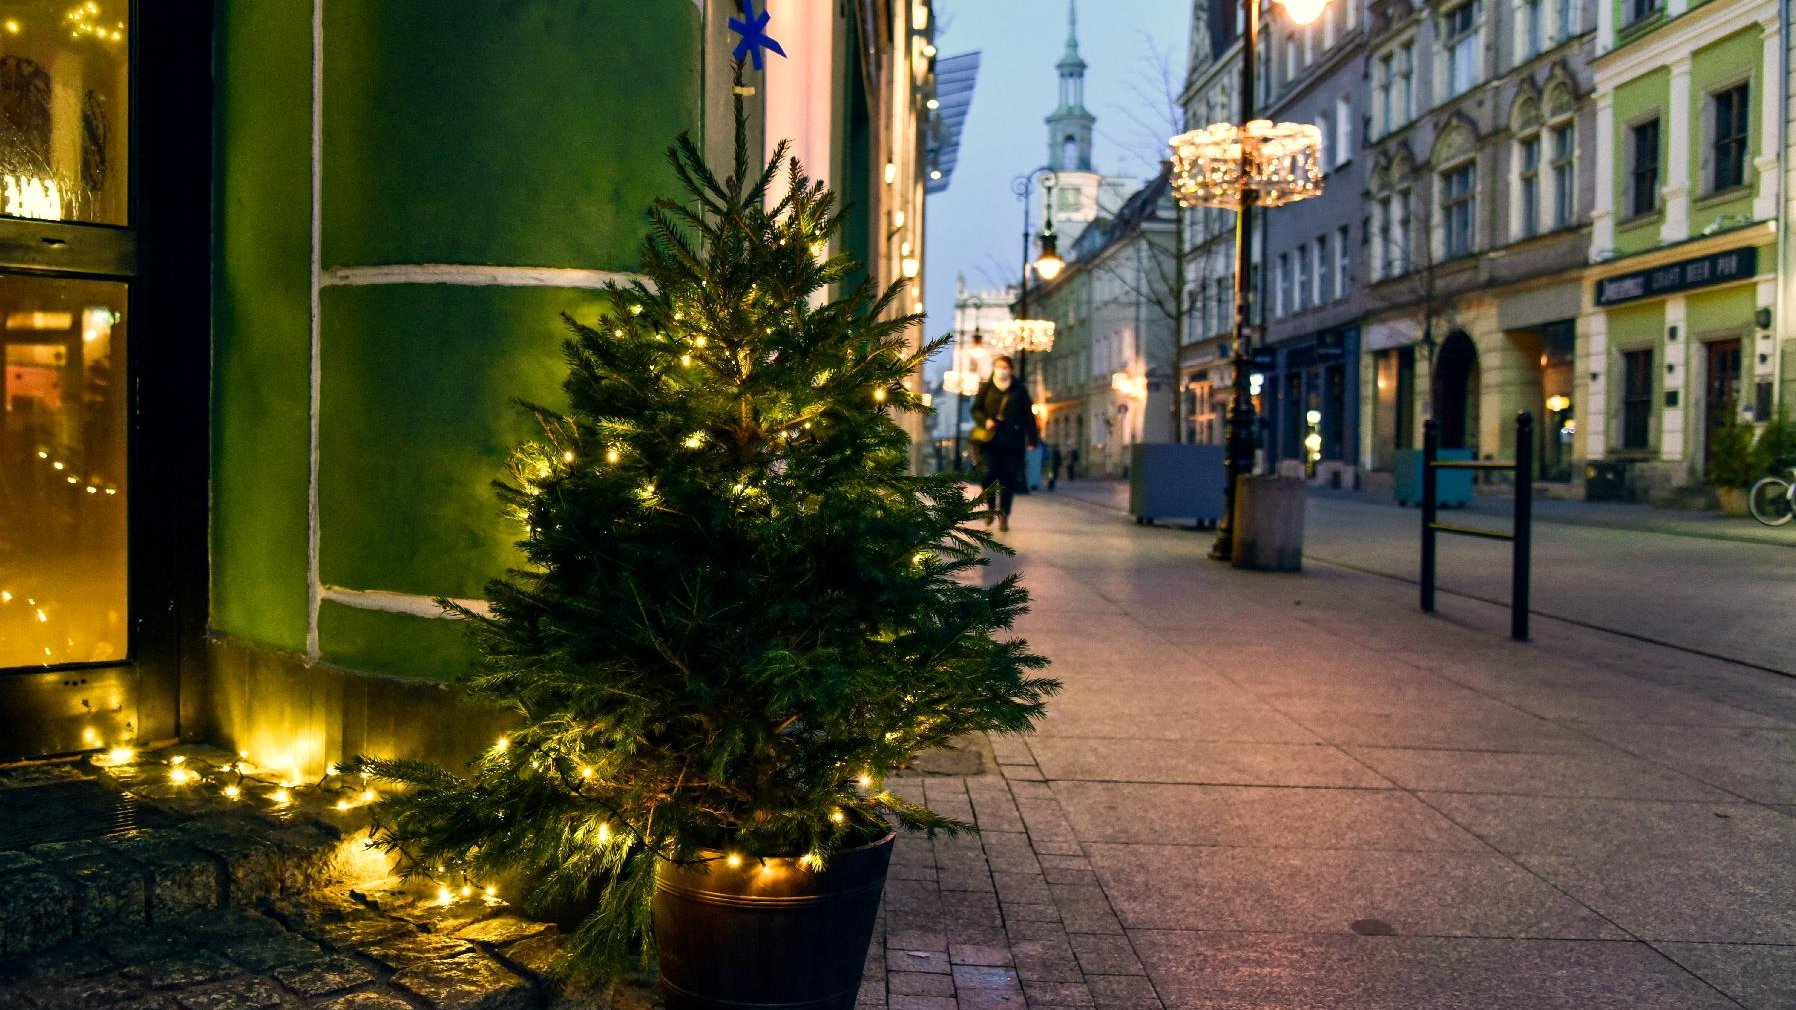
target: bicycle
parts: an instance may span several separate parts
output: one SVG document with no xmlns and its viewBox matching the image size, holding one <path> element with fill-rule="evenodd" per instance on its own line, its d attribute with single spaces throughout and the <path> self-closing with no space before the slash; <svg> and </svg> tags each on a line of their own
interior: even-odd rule
<svg viewBox="0 0 1796 1010">
<path fill-rule="evenodd" d="M 1796 514 L 1796 467 L 1789 467 L 1789 477 L 1767 476 L 1754 483 L 1748 493 L 1749 509 L 1754 518 L 1768 526 L 1779 526 L 1790 522 Z"/>
</svg>

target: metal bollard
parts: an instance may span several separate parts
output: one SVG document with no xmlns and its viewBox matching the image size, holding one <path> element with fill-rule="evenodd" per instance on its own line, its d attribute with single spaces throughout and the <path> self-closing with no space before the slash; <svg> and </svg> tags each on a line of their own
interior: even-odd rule
<svg viewBox="0 0 1796 1010">
<path fill-rule="evenodd" d="M 1526 641 L 1529 637 L 1529 627 L 1534 439 L 1534 421 L 1531 412 L 1521 410 L 1515 420 L 1516 462 L 1513 532 L 1512 583 L 1512 639 Z"/>
<path fill-rule="evenodd" d="M 1436 461 L 1439 437 L 1438 422 L 1432 418 L 1424 422 L 1423 447 L 1421 466 L 1421 515 L 1422 531 L 1420 583 L 1420 607 L 1423 612 L 1433 612 L 1435 608 L 1437 488 Z"/>
</svg>

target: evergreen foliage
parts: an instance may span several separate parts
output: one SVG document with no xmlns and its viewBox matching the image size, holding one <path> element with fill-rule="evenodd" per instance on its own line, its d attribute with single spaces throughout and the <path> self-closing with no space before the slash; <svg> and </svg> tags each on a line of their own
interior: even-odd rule
<svg viewBox="0 0 1796 1010">
<path fill-rule="evenodd" d="M 1755 457 L 1754 462 L 1760 473 L 1784 476 L 1788 468 L 1796 465 L 1796 425 L 1780 407 L 1776 416 L 1764 425 L 1760 432 L 1754 448 Z"/>
<path fill-rule="evenodd" d="M 1027 732 L 1059 684 L 1036 673 L 1047 663 L 1005 632 L 1027 605 L 1015 576 L 981 587 L 977 575 L 995 541 L 967 523 L 976 513 L 956 475 L 911 475 L 908 437 L 891 412 L 923 406 L 904 383 L 937 344 L 910 352 L 906 335 L 921 317 L 890 314 L 903 282 L 879 293 L 868 280 L 838 298 L 827 294 L 857 271 L 850 257 L 820 255 L 844 217 L 831 194 L 780 148 L 770 164 L 751 171 L 739 97 L 733 172 L 719 180 L 687 135 L 669 152 L 686 198 L 656 201 L 643 261 L 648 282 L 613 288 L 608 313 L 593 327 L 568 319 L 566 413 L 527 403 L 543 434 L 516 451 L 499 496 L 523 526 L 525 567 L 489 584 L 490 616 L 442 602 L 470 623 L 483 659 L 468 689 L 517 711 L 517 729 L 458 773 L 413 761 L 361 759 L 355 768 L 404 788 L 377 805 L 378 836 L 410 872 L 523 879 L 525 907 L 593 907 L 575 934 L 570 955 L 579 966 L 614 972 L 649 954 L 648 909 L 661 862 L 799 854 L 818 867 L 836 851 L 879 839 L 897 824 L 930 833 L 970 828 L 886 791 L 882 774 L 967 732 Z M 782 175 L 784 196 L 763 207 Z"/>
<path fill-rule="evenodd" d="M 1762 473 L 1754 454 L 1753 427 L 1729 413 L 1729 417 L 1716 427 L 1711 436 L 1705 468 L 1705 478 L 1709 483 L 1719 487 L 1744 488 L 1751 484 Z"/>
</svg>

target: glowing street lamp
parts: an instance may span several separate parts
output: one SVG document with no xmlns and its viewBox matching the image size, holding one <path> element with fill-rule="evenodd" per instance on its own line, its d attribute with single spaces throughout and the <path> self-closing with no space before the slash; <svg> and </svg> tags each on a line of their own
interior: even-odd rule
<svg viewBox="0 0 1796 1010">
<path fill-rule="evenodd" d="M 1242 71 L 1240 90 L 1243 117 L 1240 124 L 1217 123 L 1170 139 L 1173 166 L 1172 185 L 1181 205 L 1222 207 L 1236 210 L 1234 293 L 1233 374 L 1231 402 L 1226 415 L 1225 501 L 1211 558 L 1232 559 L 1237 482 L 1253 470 L 1255 423 L 1247 314 L 1249 255 L 1254 208 L 1276 206 L 1318 196 L 1322 191 L 1320 129 L 1310 124 L 1278 123 L 1254 118 L 1255 71 L 1261 0 L 1242 0 L 1245 28 L 1241 51 Z M 1315 22 L 1328 0 L 1273 0 L 1284 6 L 1291 21 L 1301 26 Z"/>
</svg>

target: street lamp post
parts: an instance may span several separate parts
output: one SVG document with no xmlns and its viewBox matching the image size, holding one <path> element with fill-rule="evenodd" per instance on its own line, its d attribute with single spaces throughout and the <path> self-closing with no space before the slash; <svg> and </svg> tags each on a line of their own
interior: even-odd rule
<svg viewBox="0 0 1796 1010">
<path fill-rule="evenodd" d="M 1044 226 L 1040 238 L 1040 254 L 1033 262 L 1037 275 L 1050 282 L 1060 273 L 1064 263 L 1057 250 L 1057 237 L 1053 229 L 1052 195 L 1057 182 L 1057 175 L 1043 166 L 1013 179 L 1012 190 L 1022 204 L 1023 213 L 1022 260 L 1017 319 L 1028 319 L 1029 274 L 1031 265 L 1030 256 L 1033 236 L 1030 229 L 1029 200 L 1037 172 L 1041 172 L 1041 184 L 1044 190 Z M 1017 352 L 1017 380 L 1025 383 L 1028 347 L 1018 347 Z"/>
<path fill-rule="evenodd" d="M 1310 124 L 1274 123 L 1254 118 L 1257 47 L 1261 6 L 1259 0 L 1242 0 L 1245 17 L 1242 57 L 1240 125 L 1216 124 L 1172 138 L 1176 192 L 1182 205 L 1227 207 L 1235 210 L 1233 301 L 1234 305 L 1231 400 L 1225 419 L 1225 502 L 1211 556 L 1219 560 L 1232 560 L 1239 479 L 1251 473 L 1254 465 L 1255 416 L 1249 377 L 1252 365 L 1249 319 L 1251 239 L 1256 207 L 1271 207 L 1320 195 L 1322 187 L 1319 162 L 1320 130 Z M 1308 25 L 1319 16 L 1327 0 L 1280 0 L 1295 23 Z"/>
</svg>

